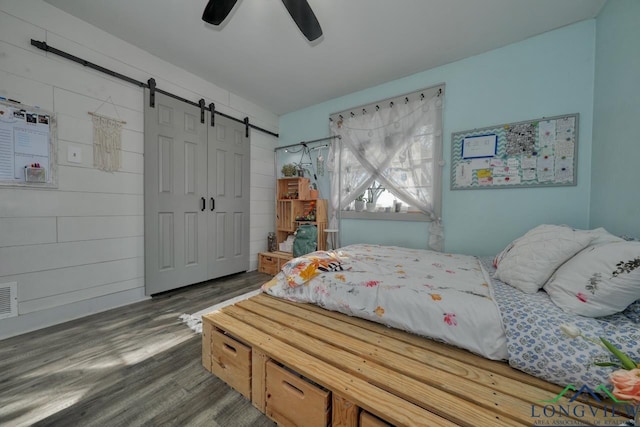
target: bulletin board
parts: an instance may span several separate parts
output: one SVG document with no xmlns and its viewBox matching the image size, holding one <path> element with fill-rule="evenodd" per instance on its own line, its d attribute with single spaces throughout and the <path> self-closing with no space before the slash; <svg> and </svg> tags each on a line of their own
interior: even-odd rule
<svg viewBox="0 0 640 427">
<path fill-rule="evenodd" d="M 577 185 L 577 159 L 579 114 L 572 114 L 498 125 L 484 128 L 452 133 L 451 190 L 478 189 L 493 189 L 523 187 L 571 186 Z"/>
<path fill-rule="evenodd" d="M 5 100 L 0 100 L 0 185 L 40 187 L 46 187 L 53 188 L 57 187 L 57 151 L 56 118 L 54 113 L 43 109 Z"/>
</svg>

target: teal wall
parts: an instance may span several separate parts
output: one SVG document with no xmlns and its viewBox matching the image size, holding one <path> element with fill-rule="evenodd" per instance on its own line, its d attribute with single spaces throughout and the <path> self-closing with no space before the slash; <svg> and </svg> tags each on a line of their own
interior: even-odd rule
<svg viewBox="0 0 640 427">
<path fill-rule="evenodd" d="M 602 226 L 614 233 L 640 237 L 640 143 L 640 132 L 638 128 L 640 117 L 640 16 L 640 0 L 609 0 L 597 19 L 593 145 L 590 221 L 592 227 Z"/>
<path fill-rule="evenodd" d="M 328 115 L 334 112 L 441 83 L 447 83 L 444 111 L 444 158 L 447 163 L 443 172 L 443 224 L 445 228 L 445 251 L 482 255 L 496 254 L 509 242 L 534 226 L 543 223 L 567 224 L 586 229 L 589 224 L 589 203 L 595 51 L 596 21 L 589 20 L 537 36 L 524 41 L 338 98 L 284 115 L 280 118 L 279 129 L 281 146 L 328 136 Z M 580 113 L 578 170 L 578 186 L 570 187 L 462 191 L 450 191 L 450 162 L 451 132 L 568 113 Z M 426 248 L 428 222 L 404 223 L 389 221 L 350 220 L 343 222 L 342 244 L 375 240 L 383 243 Z"/>
</svg>

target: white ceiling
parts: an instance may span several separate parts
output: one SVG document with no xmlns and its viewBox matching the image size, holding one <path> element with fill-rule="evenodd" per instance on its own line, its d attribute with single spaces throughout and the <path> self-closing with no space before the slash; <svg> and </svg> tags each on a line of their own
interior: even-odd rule
<svg viewBox="0 0 640 427">
<path fill-rule="evenodd" d="M 239 0 L 231 14 L 219 28 L 205 23 L 200 18 L 208 0 L 44 0 L 49 3 L 122 39 L 279 115 L 513 43 L 544 32 L 596 16 L 607 0 L 308 0 L 322 27 L 324 35 L 312 45 L 302 35 L 280 0 Z"/>
</svg>

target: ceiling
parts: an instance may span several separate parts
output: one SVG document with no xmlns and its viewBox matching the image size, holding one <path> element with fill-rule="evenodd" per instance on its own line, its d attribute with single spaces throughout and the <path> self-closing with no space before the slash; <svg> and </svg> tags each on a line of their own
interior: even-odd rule
<svg viewBox="0 0 640 427">
<path fill-rule="evenodd" d="M 205 23 L 200 18 L 208 0 L 44 0 L 49 3 L 124 40 L 279 115 L 513 43 L 544 32 L 597 16 L 606 0 L 309 0 L 325 34 L 311 45 L 303 36 L 280 0 L 239 0 L 231 14 L 219 28 Z"/>
</svg>

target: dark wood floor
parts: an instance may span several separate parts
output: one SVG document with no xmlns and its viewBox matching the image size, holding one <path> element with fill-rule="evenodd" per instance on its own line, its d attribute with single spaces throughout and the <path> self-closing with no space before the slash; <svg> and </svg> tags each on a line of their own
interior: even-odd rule
<svg viewBox="0 0 640 427">
<path fill-rule="evenodd" d="M 184 313 L 193 313 L 217 303 L 257 288 L 270 277 L 263 274 L 253 272 L 235 275 L 163 294 L 150 300 L 115 309 L 45 329 L 0 341 L 0 426 L 42 425 L 67 426 L 239 426 L 274 426 L 271 422 L 239 394 L 204 369 L 201 364 L 201 335 L 191 331 L 177 318 Z"/>
</svg>

